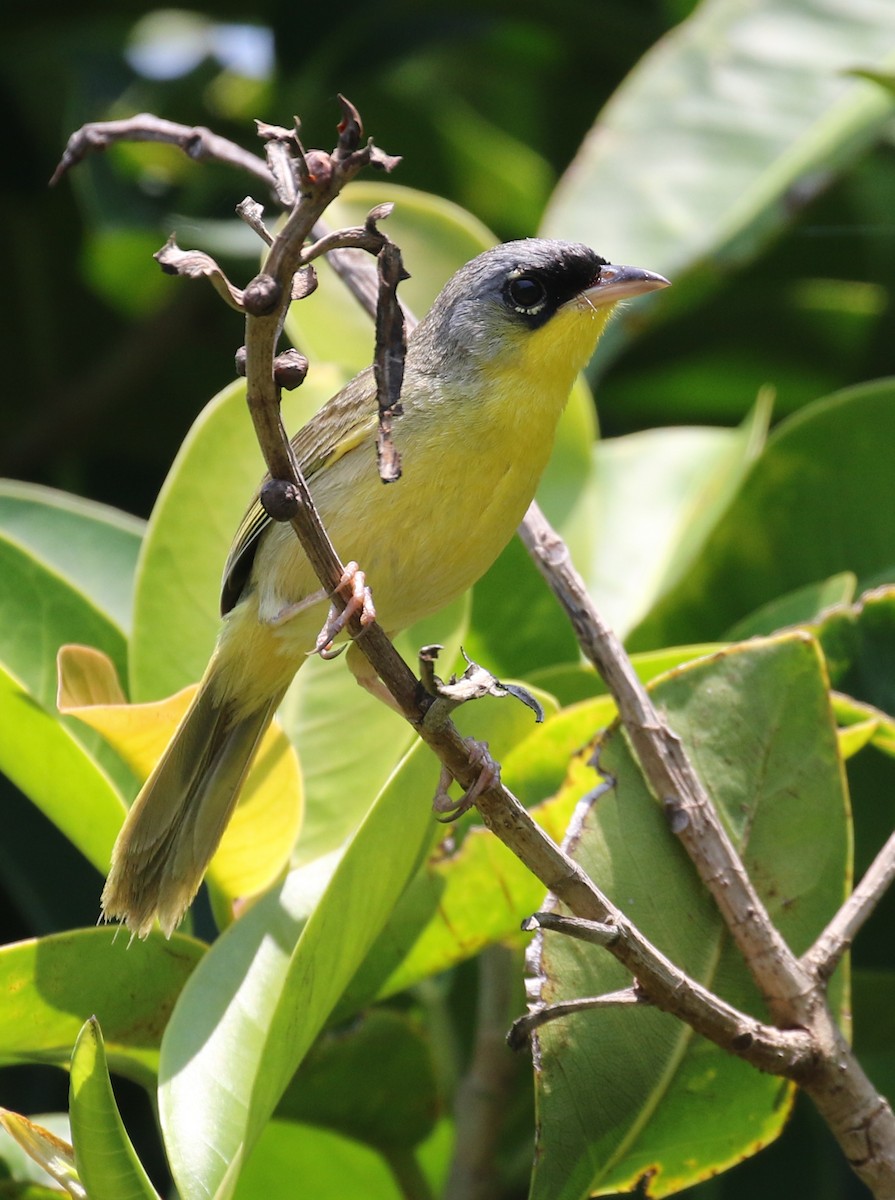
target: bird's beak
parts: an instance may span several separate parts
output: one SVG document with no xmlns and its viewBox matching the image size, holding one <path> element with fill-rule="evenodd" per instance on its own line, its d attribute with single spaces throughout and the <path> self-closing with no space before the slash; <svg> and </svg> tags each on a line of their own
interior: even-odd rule
<svg viewBox="0 0 895 1200">
<path fill-rule="evenodd" d="M 577 299 L 593 306 L 612 304 L 620 300 L 670 286 L 669 281 L 661 275 L 639 268 L 628 266 L 607 264 L 600 268 L 598 277 L 592 285 L 579 294 Z"/>
</svg>

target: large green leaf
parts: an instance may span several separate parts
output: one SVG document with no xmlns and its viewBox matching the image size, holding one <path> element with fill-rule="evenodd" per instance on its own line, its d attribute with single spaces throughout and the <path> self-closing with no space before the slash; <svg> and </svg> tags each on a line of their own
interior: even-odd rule
<svg viewBox="0 0 895 1200">
<path fill-rule="evenodd" d="M 133 582 L 137 559 L 145 523 L 118 510 L 51 489 L 12 480 L 0 480 L 0 530 L 62 576 L 126 632 L 130 631 Z"/>
<path fill-rule="evenodd" d="M 851 845 L 848 803 L 829 704 L 824 667 L 815 642 L 803 633 L 740 645 L 679 670 L 653 685 L 653 697 L 686 747 L 775 923 L 795 952 L 804 952 L 840 905 L 850 882 Z M 776 1137 L 786 1118 L 791 1090 L 786 1081 L 766 1076 L 700 1038 L 675 1019 L 652 1009 L 627 1007 L 586 1013 L 545 1026 L 538 1035 L 537 1084 L 540 1129 L 533 1199 L 564 1200 L 631 1189 L 642 1179 L 649 1196 L 664 1196 L 733 1164 Z M 741 1008 L 762 1015 L 761 1000 L 713 905 L 634 762 L 624 736 L 615 731 L 600 750 L 600 767 L 613 782 L 589 807 L 570 841 L 575 857 L 659 949 L 700 982 Z M 631 984 L 630 976 L 604 952 L 557 934 L 546 934 L 537 965 L 540 1002 L 604 994 Z M 833 1005 L 847 1002 L 842 972 L 833 983 Z"/>
<path fill-rule="evenodd" d="M 96 1017 L 89 1017 L 81 1031 L 72 1053 L 70 1087 L 70 1113 L 73 1145 L 78 1174 L 91 1200 L 159 1200 L 131 1143 L 120 1117 L 111 1087 L 101 1031 Z"/>
<path fill-rule="evenodd" d="M 0 727 L 4 731 L 0 743 L 0 769 L 39 808 L 100 872 L 107 872 L 114 841 L 125 815 L 125 805 L 113 782 L 60 719 L 45 711 L 11 674 L 0 667 Z"/>
<path fill-rule="evenodd" d="M 735 495 L 749 466 L 760 452 L 770 415 L 769 404 L 761 399 L 740 429 L 676 428 L 651 430 L 601 442 L 594 448 L 596 492 L 592 512 L 592 563 L 590 569 L 580 566 L 598 609 L 618 635 L 623 637 L 666 591 L 685 575 Z"/>
<path fill-rule="evenodd" d="M 63 645 L 74 642 L 95 647 L 107 655 L 119 675 L 126 669 L 126 644 L 121 630 L 80 590 L 27 547 L 0 535 L 0 647 L 0 668 L 26 692 L 37 709 L 51 715 L 56 713 L 57 655 Z M 80 744 L 101 770 L 107 772 L 123 795 L 133 791 L 134 779 L 121 761 L 95 733 L 65 719 L 52 718 Z M 12 743 L 2 756 L 9 761 L 8 774 L 28 777 L 26 761 L 17 762 Z M 68 782 L 63 774 L 57 777 L 59 805 L 65 805 Z M 36 713 L 17 713 L 26 726 L 34 729 L 40 723 Z M 48 726 L 48 737 L 59 742 Z M 27 792 L 32 799 L 44 806 L 44 802 Z"/>
<path fill-rule="evenodd" d="M 236 1200 L 295 1200 L 299 1180 L 302 1194 L 314 1200 L 343 1200 L 347 1196 L 362 1197 L 366 1200 L 402 1200 L 408 1194 L 400 1188 L 382 1157 L 366 1146 L 331 1132 L 289 1121 L 274 1120 L 263 1130 L 258 1143 L 233 1194 Z"/>
<path fill-rule="evenodd" d="M 438 775 L 437 762 L 425 746 L 417 745 L 364 820 L 335 869 L 324 895 L 308 918 L 303 871 L 292 872 L 283 885 L 258 902 L 216 942 L 183 991 L 163 1039 L 159 1097 L 160 1113 L 169 1160 L 183 1200 L 231 1195 L 241 1165 L 275 1107 L 283 1091 L 378 934 L 430 842 L 433 828 L 430 806 Z"/>
<path fill-rule="evenodd" d="M 37 703 L 49 711 L 55 710 L 56 690 L 56 659 L 59 648 L 70 641 L 92 646 L 105 652 L 122 673 L 126 668 L 126 645 L 122 633 L 86 596 L 27 549 L 0 535 L 0 577 L 4 581 L 0 596 L 0 661 L 29 691 Z"/>
<path fill-rule="evenodd" d="M 781 424 L 770 437 L 765 451 L 751 467 L 734 501 L 712 532 L 690 570 L 635 628 L 628 640 L 629 648 L 640 649 L 718 638 L 739 619 L 780 596 L 847 570 L 855 574 L 861 587 L 895 578 L 895 475 L 880 448 L 895 442 L 895 381 L 883 380 L 850 389 L 815 403 Z"/>
<path fill-rule="evenodd" d="M 543 224 L 544 233 L 586 241 L 617 262 L 634 262 L 666 274 L 676 285 L 672 306 L 686 298 L 680 286 L 690 275 L 704 289 L 720 277 L 719 267 L 744 262 L 831 178 L 874 140 L 893 111 L 893 97 L 881 87 L 847 74 L 855 66 L 879 68 L 892 61 L 895 39 L 889 0 L 758 0 L 745 6 L 740 0 L 704 0 L 689 17 L 648 52 L 609 101 L 556 190 Z M 624 331 L 625 316 L 609 334 L 614 340 Z"/>
<path fill-rule="evenodd" d="M 133 947 L 115 928 L 96 928 L 62 933 L 0 947 L 0 993 L 4 997 L 0 1019 L 0 1062 L 10 1065 L 26 1062 L 67 1065 L 75 1039 L 86 1018 L 95 1014 L 105 1027 L 109 1059 L 116 1071 L 150 1084 L 158 1067 L 158 1051 L 164 1026 L 184 983 L 204 953 L 204 944 L 176 933 L 169 942 L 156 932 Z"/>
</svg>

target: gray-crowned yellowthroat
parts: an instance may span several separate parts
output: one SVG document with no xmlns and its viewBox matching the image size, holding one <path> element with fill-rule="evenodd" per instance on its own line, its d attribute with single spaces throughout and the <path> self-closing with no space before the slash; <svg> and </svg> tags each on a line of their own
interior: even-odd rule
<svg viewBox="0 0 895 1200">
<path fill-rule="evenodd" d="M 496 559 L 525 514 L 550 454 L 557 424 L 575 377 L 588 361 L 617 301 L 666 286 L 664 277 L 637 268 L 611 265 L 583 244 L 531 239 L 503 244 L 476 257 L 451 278 L 409 340 L 402 393 L 403 414 L 393 427 L 404 474 L 398 483 L 385 487 L 378 476 L 375 448 L 378 412 L 372 369 L 363 370 L 293 437 L 296 454 L 326 528 L 340 556 L 360 563 L 372 588 L 378 620 L 392 634 L 444 606 L 472 585 Z M 271 523 L 256 497 L 239 529 L 223 575 L 221 634 L 194 700 L 132 807 L 117 840 L 102 900 L 104 917 L 123 919 L 140 937 L 148 934 L 156 918 L 169 936 L 194 897 L 231 813 L 261 737 L 326 619 L 328 602 L 290 526 Z M 369 682 L 369 667 L 361 654 L 349 652 L 349 663 L 362 682 Z"/>
</svg>

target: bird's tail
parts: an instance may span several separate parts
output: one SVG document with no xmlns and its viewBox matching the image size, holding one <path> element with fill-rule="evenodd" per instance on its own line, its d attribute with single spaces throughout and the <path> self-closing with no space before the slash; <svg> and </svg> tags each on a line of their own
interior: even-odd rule
<svg viewBox="0 0 895 1200">
<path fill-rule="evenodd" d="M 251 711 L 220 695 L 213 659 L 196 695 L 164 753 L 131 807 L 113 850 L 111 868 L 102 895 L 103 918 L 123 920 L 139 937 L 146 937 L 157 918 L 166 937 L 171 934 L 194 897 L 227 824 L 260 741 L 282 697 L 282 690 Z"/>
</svg>

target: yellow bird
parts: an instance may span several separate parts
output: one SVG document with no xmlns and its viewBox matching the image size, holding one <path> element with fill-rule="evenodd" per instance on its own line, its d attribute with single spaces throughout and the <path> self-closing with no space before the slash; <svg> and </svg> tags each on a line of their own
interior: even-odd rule
<svg viewBox="0 0 895 1200">
<path fill-rule="evenodd" d="M 372 589 L 378 621 L 392 635 L 448 604 L 479 579 L 505 547 L 527 510 L 551 452 L 556 427 L 578 372 L 586 365 L 617 301 L 667 286 L 667 279 L 646 270 L 610 264 L 585 245 L 529 238 L 501 245 L 474 258 L 452 277 L 409 339 L 402 393 L 403 416 L 395 420 L 394 439 L 404 470 L 399 482 L 385 487 L 378 476 L 375 448 L 378 412 L 372 369 L 363 370 L 293 437 L 296 455 L 336 551 L 360 564 Z M 255 498 L 238 531 L 223 574 L 221 633 L 195 699 L 132 807 L 116 842 L 101 902 L 105 919 L 121 919 L 142 938 L 157 920 L 168 937 L 194 897 L 221 837 L 262 735 L 325 622 L 329 603 L 290 526 L 270 521 Z M 356 652 L 352 668 L 366 686 L 373 684 L 366 660 Z"/>
</svg>

